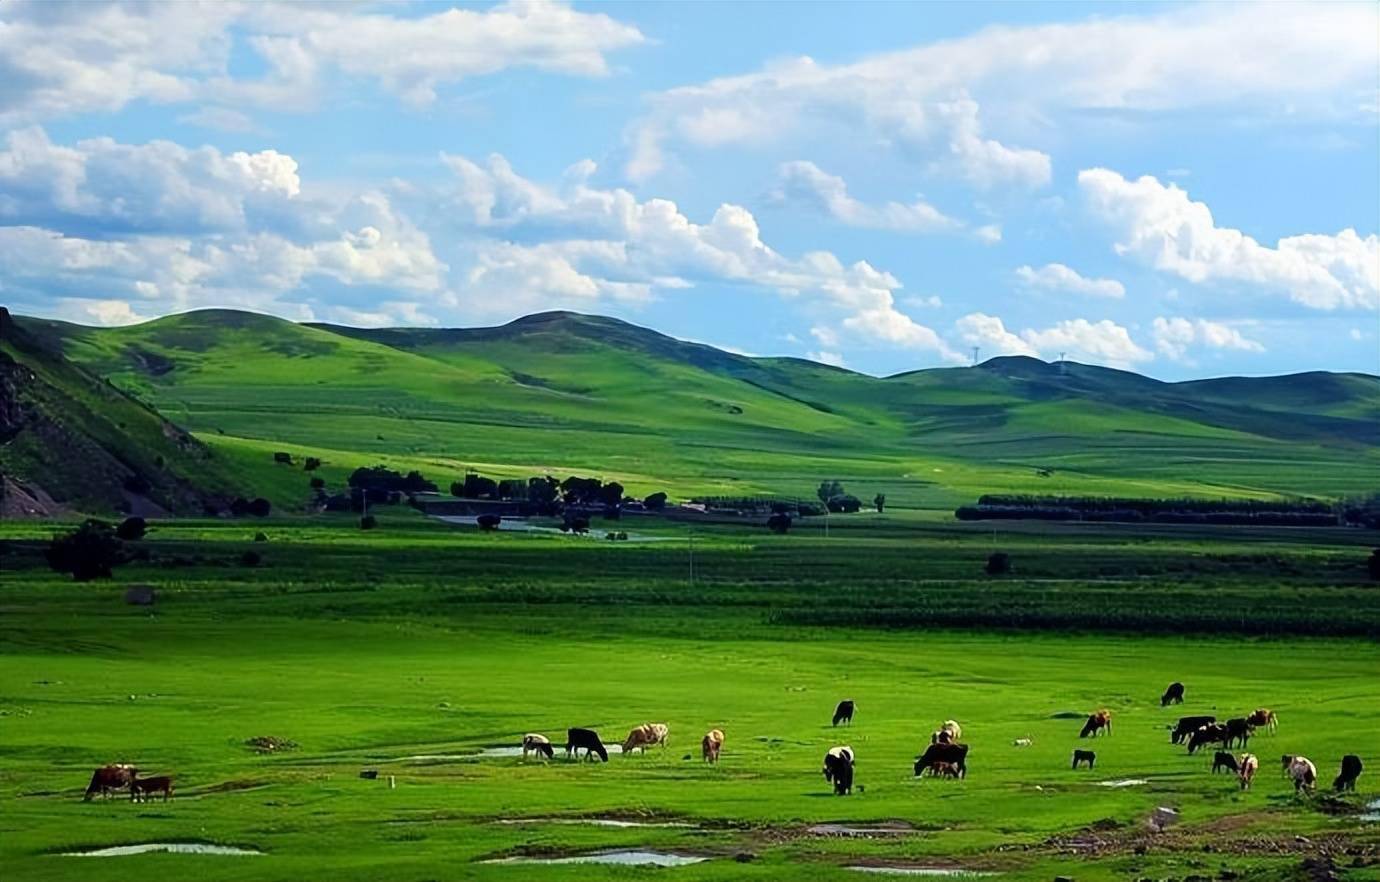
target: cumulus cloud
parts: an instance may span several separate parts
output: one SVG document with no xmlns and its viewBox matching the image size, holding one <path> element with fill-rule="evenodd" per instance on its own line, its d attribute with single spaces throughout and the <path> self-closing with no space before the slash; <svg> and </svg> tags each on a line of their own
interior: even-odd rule
<svg viewBox="0 0 1380 882">
<path fill-rule="evenodd" d="M 485 10 L 453 8 L 413 17 L 354 5 L 251 3 L 74 3 L 11 0 L 0 7 L 0 123 L 96 111 L 117 111 L 132 102 L 177 103 L 197 101 L 299 109 L 320 99 L 325 72 L 337 71 L 347 78 L 374 83 L 413 106 L 434 102 L 439 86 L 512 68 L 529 68 L 559 74 L 590 77 L 609 74 L 608 54 L 646 41 L 638 29 L 604 14 L 578 11 L 564 3 L 535 0 L 500 4 Z M 255 79 L 236 78 L 228 66 L 237 42 L 258 57 L 267 73 Z"/>
<path fill-rule="evenodd" d="M 1098 168 L 1081 171 L 1077 179 L 1093 213 L 1110 226 L 1117 238 L 1115 251 L 1194 282 L 1221 281 L 1243 283 L 1287 295 L 1293 301 L 1319 310 L 1380 308 L 1380 236 L 1361 237 L 1354 229 L 1345 229 L 1335 235 L 1307 234 L 1281 238 L 1273 249 L 1236 229 L 1218 226 L 1206 204 L 1192 201 L 1186 192 L 1173 184 L 1165 185 L 1151 175 L 1132 181 L 1111 170 Z"/>
<path fill-rule="evenodd" d="M 773 203 L 804 208 L 832 218 L 848 226 L 906 232 L 930 232 L 954 229 L 962 226 L 961 222 L 947 216 L 921 199 L 908 204 L 893 201 L 878 205 L 871 205 L 858 200 L 849 194 L 846 183 L 843 178 L 826 173 L 812 162 L 802 160 L 784 163 L 779 167 L 776 185 L 768 195 Z"/>
<path fill-rule="evenodd" d="M 892 146 L 902 155 L 962 176 L 977 186 L 1045 184 L 1049 179 L 1049 158 L 1035 149 L 1009 146 L 982 133 L 982 108 L 999 107 L 1000 117 L 1034 131 L 1060 111 L 1159 111 L 1231 106 L 1235 114 L 1278 116 L 1286 104 L 1294 120 L 1363 115 L 1357 95 L 1374 96 L 1376 8 L 1362 4 L 1281 7 L 1238 4 L 1166 9 L 1150 15 L 1103 17 L 1076 23 L 989 27 L 971 35 L 837 64 L 821 64 L 807 57 L 772 64 L 760 71 L 676 88 L 650 96 L 648 112 L 626 131 L 627 175 L 644 181 L 668 163 L 670 153 L 682 145 L 700 149 L 746 147 L 827 136 L 854 143 L 863 138 Z"/>
<path fill-rule="evenodd" d="M 1243 336 L 1238 330 L 1228 325 L 1203 319 L 1192 319 L 1180 317 L 1158 317 L 1153 320 L 1152 332 L 1156 349 L 1170 359 L 1176 361 L 1187 361 L 1189 350 L 1196 347 L 1219 350 L 1233 350 L 1258 353 L 1266 351 L 1263 345 Z"/>
<path fill-rule="evenodd" d="M 996 244 L 1001 242 L 1003 237 L 1001 226 L 997 224 L 989 224 L 978 227 L 974 230 L 974 234 L 977 239 L 985 244 Z"/>
<path fill-rule="evenodd" d="M 847 366 L 845 359 L 840 353 L 822 350 L 815 350 L 807 353 L 806 357 L 813 361 L 830 366 L 841 368 L 846 368 Z"/>
<path fill-rule="evenodd" d="M 1103 278 L 1086 278 L 1067 266 L 1059 263 L 1051 263 L 1037 269 L 1027 265 L 1016 268 L 1015 274 L 1027 287 L 1060 292 L 1068 292 L 1083 295 L 1110 298 L 1122 298 L 1125 294 L 1124 286 L 1118 280 Z"/>
<path fill-rule="evenodd" d="M 1044 329 L 1026 329 L 1017 334 L 1007 329 L 1000 318 L 979 312 L 964 316 L 955 323 L 955 329 L 965 344 L 980 347 L 984 356 L 1009 355 L 1023 355 L 1053 360 L 1062 356 L 1078 361 L 1126 369 L 1154 358 L 1154 354 L 1135 343 L 1127 329 L 1109 320 L 1091 322 L 1084 318 L 1062 321 Z"/>
</svg>

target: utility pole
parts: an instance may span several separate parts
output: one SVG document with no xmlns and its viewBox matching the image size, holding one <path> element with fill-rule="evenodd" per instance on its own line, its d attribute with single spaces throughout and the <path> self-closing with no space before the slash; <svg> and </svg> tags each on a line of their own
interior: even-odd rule
<svg viewBox="0 0 1380 882">
<path fill-rule="evenodd" d="M 972 364 L 977 365 L 979 360 L 980 346 L 973 346 L 971 351 L 972 353 Z"/>
</svg>

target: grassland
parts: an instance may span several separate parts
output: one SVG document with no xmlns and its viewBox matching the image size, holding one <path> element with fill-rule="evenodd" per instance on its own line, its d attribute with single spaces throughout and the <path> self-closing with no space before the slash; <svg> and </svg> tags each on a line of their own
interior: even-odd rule
<svg viewBox="0 0 1380 882">
<path fill-rule="evenodd" d="M 1375 795 L 1380 603 L 1363 570 L 1367 536 L 1339 530 L 961 524 L 911 515 L 834 518 L 828 539 L 814 526 L 780 537 L 741 527 L 698 528 L 692 540 L 684 525 L 624 518 L 633 542 L 534 534 L 479 535 L 387 509 L 380 530 L 360 533 L 348 519 L 160 522 L 146 542 L 150 560 L 125 566 L 114 584 L 73 585 L 43 568 L 36 554 L 55 524 L 6 522 L 0 657 L 0 863 L 12 880 L 176 878 L 278 880 L 865 879 L 847 866 L 884 861 L 988 870 L 1012 880 L 1216 877 L 1223 869 L 1250 880 L 1304 879 L 1303 862 L 1326 854 L 1346 880 L 1379 879 L 1380 831 L 1354 813 Z M 1280 712 L 1281 731 L 1252 741 L 1265 766 L 1249 793 L 1168 744 L 1164 724 L 1184 712 L 1235 714 L 1262 704 Z M 672 748 L 596 766 L 469 755 L 536 730 L 556 737 L 569 725 L 595 726 L 609 741 L 647 719 L 671 724 Z M 178 776 L 180 796 L 168 805 L 79 799 L 92 766 L 119 758 Z M 1369 768 L 1354 799 L 1296 798 L 1275 767 L 1280 753 L 1307 753 L 1329 780 L 1342 753 L 1360 753 Z M 674 870 L 484 863 L 511 855 L 558 855 L 641 846 L 711 858 Z M 912 780 L 910 763 L 937 723 L 956 717 L 973 749 L 967 781 Z M 101 859 L 58 855 L 81 848 L 156 841 L 193 841 L 257 847 L 260 857 L 149 855 Z M 821 755 L 836 742 L 855 746 L 862 792 L 836 799 L 818 773 Z M 815 822 L 910 824 L 909 834 L 859 839 L 811 834 Z M 1080 745 L 1074 716 L 1101 705 L 1115 711 L 1115 735 Z M 711 768 L 698 761 L 697 738 L 713 725 L 728 732 L 723 763 Z M 1165 834 L 1147 834 L 1143 821 L 1157 805 L 1178 808 L 1183 821 Z M 122 588 L 134 582 L 156 586 L 160 600 L 152 610 L 123 605 Z M 995 580 L 979 572 L 993 546 L 1013 554 L 1015 574 Z M 261 734 L 293 739 L 297 750 L 261 756 L 243 744 Z M 842 696 L 859 702 L 851 731 L 831 730 L 828 715 Z M 1188 703 L 1162 711 L 1156 697 L 1175 678 L 1188 684 Z M 559 822 L 580 817 L 691 825 L 616 828 Z M 1096 772 L 1067 769 L 1073 746 L 1097 748 Z M 366 767 L 396 778 L 396 789 L 357 776 Z M 257 569 L 236 563 L 248 548 L 264 555 Z M 1357 635 L 1310 639 L 1307 630 Z"/>
</svg>

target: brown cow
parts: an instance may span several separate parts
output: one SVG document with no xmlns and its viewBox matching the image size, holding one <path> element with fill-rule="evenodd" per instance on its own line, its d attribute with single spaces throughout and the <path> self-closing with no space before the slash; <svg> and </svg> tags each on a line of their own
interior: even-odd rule
<svg viewBox="0 0 1380 882">
<path fill-rule="evenodd" d="M 1078 737 L 1083 738 L 1091 736 L 1095 736 L 1104 729 L 1109 736 L 1112 732 L 1111 725 L 1111 714 L 1110 710 L 1103 708 L 1088 717 L 1088 719 Z"/>
<path fill-rule="evenodd" d="M 1238 777 L 1241 790 L 1248 790 L 1258 769 L 1258 759 L 1252 754 L 1247 753 L 1242 755 L 1238 763 Z"/>
<path fill-rule="evenodd" d="M 717 764 L 725 737 L 723 731 L 717 728 L 709 731 L 702 739 L 702 756 L 704 761 Z"/>
<path fill-rule="evenodd" d="M 1272 710 L 1265 708 L 1258 708 L 1246 718 L 1249 725 L 1255 728 L 1265 728 L 1271 735 L 1276 732 L 1278 724 L 1278 717 Z"/>
<path fill-rule="evenodd" d="M 169 775 L 144 779 L 132 779 L 129 785 L 131 796 L 131 801 L 140 802 L 146 802 L 149 794 L 161 792 L 163 796 L 163 801 L 166 802 L 171 798 L 173 790 L 172 779 Z"/>
<path fill-rule="evenodd" d="M 659 744 L 665 747 L 668 742 L 669 727 L 662 723 L 647 723 L 633 728 L 629 733 L 622 747 L 622 751 L 626 756 L 634 750 L 639 749 L 645 753 L 646 747 Z"/>
<path fill-rule="evenodd" d="M 110 791 L 128 787 L 130 783 L 137 775 L 137 768 L 128 764 L 109 764 L 95 770 L 84 796 L 84 801 L 89 801 L 97 791 L 104 797 L 108 797 Z"/>
</svg>

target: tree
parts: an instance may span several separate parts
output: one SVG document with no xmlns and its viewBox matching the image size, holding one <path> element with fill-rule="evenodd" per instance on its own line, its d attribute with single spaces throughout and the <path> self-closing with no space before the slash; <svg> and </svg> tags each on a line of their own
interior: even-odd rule
<svg viewBox="0 0 1380 882">
<path fill-rule="evenodd" d="M 817 490 L 817 496 L 821 502 L 827 504 L 831 498 L 844 495 L 845 491 L 841 482 L 834 480 L 827 480 L 822 482 Z"/>
<path fill-rule="evenodd" d="M 559 513 L 559 507 L 558 500 L 560 485 L 552 476 L 530 478 L 528 482 L 527 494 L 529 502 L 533 505 L 537 513 L 550 516 Z"/>
<path fill-rule="evenodd" d="M 990 575 L 1003 575 L 1011 572 L 1011 562 L 1008 554 L 999 552 L 994 552 L 989 556 L 984 570 Z"/>
<path fill-rule="evenodd" d="M 667 494 L 664 492 L 657 492 L 647 496 L 643 499 L 643 503 L 646 509 L 653 511 L 661 511 L 665 509 L 667 501 Z"/>
<path fill-rule="evenodd" d="M 271 503 L 265 498 L 259 497 L 249 502 L 246 509 L 247 513 L 256 517 L 267 517 L 271 512 Z"/>
<path fill-rule="evenodd" d="M 568 505 L 593 505 L 601 502 L 601 495 L 602 481 L 597 478 L 587 478 L 576 476 L 569 476 L 559 484 L 564 496 L 564 502 Z"/>
<path fill-rule="evenodd" d="M 463 496 L 467 498 L 498 498 L 498 483 L 491 479 L 472 472 L 466 474 L 463 486 Z"/>
<path fill-rule="evenodd" d="M 123 520 L 116 530 L 116 537 L 125 541 L 136 541 L 142 539 L 147 531 L 147 525 L 144 517 L 132 516 Z"/>
<path fill-rule="evenodd" d="M 886 498 L 885 494 L 879 493 L 874 496 L 873 504 L 876 510 L 879 513 L 883 512 L 886 502 Z"/>
<path fill-rule="evenodd" d="M 528 483 L 520 479 L 506 479 L 498 482 L 497 494 L 499 499 L 510 500 L 522 500 L 527 498 Z"/>
<path fill-rule="evenodd" d="M 853 513 L 858 512 L 861 508 L 861 501 L 856 497 L 849 494 L 842 494 L 831 497 L 827 500 L 826 505 L 830 512 L 839 513 Z"/>
<path fill-rule="evenodd" d="M 128 561 L 130 557 L 123 543 L 109 524 L 95 519 L 89 519 L 74 531 L 54 538 L 45 553 L 45 558 L 53 571 L 71 573 L 75 581 L 83 582 L 101 578 L 110 578 L 114 567 Z"/>
<path fill-rule="evenodd" d="M 774 514 L 767 520 L 767 527 L 776 533 L 783 535 L 787 533 L 792 524 L 792 518 L 787 514 L 783 512 Z"/>
</svg>

